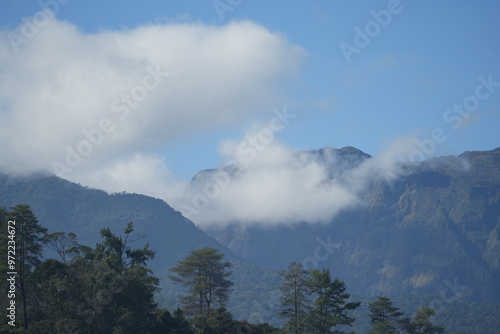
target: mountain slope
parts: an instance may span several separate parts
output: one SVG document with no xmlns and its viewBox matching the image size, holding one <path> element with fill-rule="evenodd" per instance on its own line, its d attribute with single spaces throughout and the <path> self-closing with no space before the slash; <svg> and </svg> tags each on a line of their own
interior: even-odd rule
<svg viewBox="0 0 500 334">
<path fill-rule="evenodd" d="M 160 279 L 162 294 L 159 299 L 162 306 L 172 307 L 179 306 L 177 296 L 180 292 L 180 288 L 170 282 L 168 268 L 173 266 L 193 250 L 208 246 L 216 248 L 225 254 L 225 259 L 234 263 L 234 274 L 232 278 L 235 282 L 235 289 L 231 296 L 229 308 L 237 318 L 248 319 L 254 314 L 260 314 L 259 308 L 255 306 L 254 298 L 259 296 L 263 299 L 276 289 L 279 283 L 279 277 L 275 271 L 262 269 L 242 261 L 229 250 L 207 235 L 162 200 L 135 194 L 108 194 L 100 190 L 86 188 L 53 176 L 40 175 L 23 178 L 15 178 L 0 174 L 0 207 L 11 207 L 18 204 L 29 204 L 41 224 L 49 229 L 49 233 L 58 231 L 75 233 L 82 244 L 93 246 L 100 241 L 100 228 L 110 227 L 113 232 L 120 236 L 129 221 L 134 221 L 135 237 L 144 236 L 144 238 L 135 242 L 131 247 L 142 247 L 146 242 L 150 242 L 150 248 L 157 252 L 155 257 L 148 265 Z"/>
<path fill-rule="evenodd" d="M 119 235 L 129 221 L 133 221 L 136 234 L 145 236 L 144 241 L 138 241 L 137 244 L 150 242 L 152 248 L 158 251 L 157 258 L 150 264 L 154 269 L 160 271 L 174 264 L 178 260 L 182 259 L 190 250 L 207 246 L 221 248 L 220 244 L 210 238 L 162 200 L 135 194 L 108 194 L 100 190 L 86 188 L 53 176 L 38 176 L 27 178 L 11 178 L 4 175 L 0 177 L 0 206 L 8 207 L 21 203 L 29 204 L 37 216 L 41 224 L 49 228 L 49 232 L 59 231 L 76 233 L 83 244 L 93 245 L 100 240 L 99 232 L 102 227 L 109 227 Z"/>
<path fill-rule="evenodd" d="M 128 221 L 134 221 L 137 234 L 146 236 L 135 244 L 139 246 L 147 242 L 159 253 L 149 266 L 162 281 L 163 305 L 174 306 L 179 289 L 171 284 L 167 278 L 167 269 L 194 249 L 209 246 L 220 249 L 236 267 L 234 271 L 235 290 L 231 295 L 229 309 L 239 318 L 255 322 L 270 321 L 276 324 L 280 305 L 278 286 L 281 281 L 275 270 L 286 268 L 291 261 L 298 261 L 309 267 L 329 267 L 333 275 L 346 281 L 349 292 L 364 296 L 381 295 L 429 295 L 429 305 L 443 311 L 452 302 L 476 301 L 481 302 L 499 301 L 500 227 L 500 148 L 485 152 L 467 152 L 457 157 L 443 157 L 404 167 L 407 171 L 402 177 L 390 183 L 375 181 L 363 197 L 363 205 L 343 211 L 328 223 L 314 224 L 303 222 L 291 227 L 277 225 L 263 229 L 255 225 L 246 228 L 236 225 L 206 230 L 220 242 L 211 238 L 163 201 L 145 196 L 133 194 L 107 194 L 103 191 L 86 188 L 52 176 L 39 176 L 27 178 L 13 178 L 0 174 L 0 206 L 7 207 L 22 203 L 31 205 L 41 224 L 49 228 L 50 232 L 63 231 L 76 233 L 83 244 L 94 245 L 99 239 L 99 229 L 109 226 L 118 235 Z M 330 178 L 370 160 L 370 156 L 354 148 L 336 150 L 328 148 L 315 151 L 317 161 L 329 166 Z M 271 270 L 262 270 L 257 267 L 264 266 Z M 203 171 L 199 176 L 215 171 Z M 203 177 L 198 177 L 196 182 L 203 182 Z M 238 260 L 244 259 L 253 265 Z"/>
<path fill-rule="evenodd" d="M 317 266 L 330 268 L 333 274 L 345 280 L 350 290 L 363 295 L 446 294 L 452 298 L 454 292 L 461 298 L 482 302 L 491 301 L 500 301 L 500 237 L 500 148 L 485 152 L 467 152 L 458 157 L 444 157 L 431 159 L 422 163 L 403 166 L 406 171 L 404 176 L 390 183 L 379 181 L 374 182 L 363 197 L 364 204 L 352 210 L 344 210 L 327 224 L 311 224 L 304 222 L 293 227 L 279 226 L 262 228 L 257 225 L 244 228 L 236 224 L 221 228 L 208 228 L 207 232 L 244 259 L 253 263 L 277 269 L 285 268 L 290 261 L 298 261 L 309 267 Z M 332 176 L 338 169 L 338 165 L 331 165 Z M 358 157 L 363 154 L 351 149 Z M 341 166 L 350 166 L 348 161 Z"/>
</svg>

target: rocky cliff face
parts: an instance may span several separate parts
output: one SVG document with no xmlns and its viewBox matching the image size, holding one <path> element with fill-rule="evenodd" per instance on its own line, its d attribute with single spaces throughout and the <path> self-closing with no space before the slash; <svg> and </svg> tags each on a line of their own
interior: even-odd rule
<svg viewBox="0 0 500 334">
<path fill-rule="evenodd" d="M 293 227 L 279 226 L 265 229 L 257 226 L 243 228 L 236 225 L 215 229 L 207 229 L 207 232 L 238 255 L 256 264 L 283 270 L 291 261 L 298 261 L 309 267 L 317 266 L 330 268 L 332 273 L 345 280 L 349 287 L 359 294 L 382 294 L 389 295 L 412 294 L 441 294 L 444 299 L 461 298 L 477 301 L 500 301 L 500 163 L 500 148 L 485 152 L 467 152 L 457 157 L 442 157 L 405 167 L 406 175 L 391 183 L 375 182 L 364 196 L 364 203 L 355 209 L 343 211 L 327 224 L 310 224 L 304 222 Z M 371 157 L 353 148 L 342 150 L 344 164 L 342 168 L 347 168 Z M 339 168 L 332 165 L 332 175 Z M 322 152 L 318 150 L 318 159 L 322 159 Z"/>
</svg>

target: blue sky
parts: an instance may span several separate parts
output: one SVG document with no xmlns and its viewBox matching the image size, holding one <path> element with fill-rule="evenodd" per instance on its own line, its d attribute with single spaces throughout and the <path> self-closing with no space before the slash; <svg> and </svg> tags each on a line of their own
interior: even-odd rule
<svg viewBox="0 0 500 334">
<path fill-rule="evenodd" d="M 62 0 L 56 10 L 57 20 L 76 26 L 83 35 L 96 35 L 111 31 L 125 32 L 147 25 L 197 24 L 220 27 L 243 20 L 249 20 L 292 45 L 301 47 L 304 52 L 298 71 L 275 84 L 277 98 L 264 99 L 251 113 L 219 126 L 209 126 L 148 148 L 160 157 L 172 173 L 188 179 L 199 170 L 216 166 L 226 161 L 220 154 L 222 142 L 242 140 L 255 124 L 266 124 L 273 115 L 273 110 L 285 107 L 296 116 L 286 128 L 275 135 L 274 140 L 290 148 L 315 149 L 327 146 L 335 147 L 354 146 L 372 155 L 378 155 L 390 144 L 402 137 L 423 141 L 432 137 L 432 131 L 439 127 L 447 138 L 426 156 L 459 154 L 467 150 L 488 150 L 499 146 L 500 102 L 500 87 L 481 100 L 478 107 L 460 120 L 460 126 L 453 128 L 458 114 L 451 112 L 447 122 L 444 118 L 447 109 L 474 94 L 481 77 L 500 83 L 500 19 L 500 3 L 496 1 L 425 1 L 421 0 L 383 1 L 267 1 L 260 0 L 182 1 L 90 1 Z M 41 10 L 43 1 L 4 1 L 0 15 L 0 25 L 6 34 L 20 29 L 25 21 Z M 364 31 L 370 23 L 374 31 L 367 46 L 359 47 L 348 62 L 340 47 L 342 42 L 356 47 L 356 27 Z M 373 13 L 387 12 L 392 5 L 394 10 L 384 27 L 375 21 Z M 219 15 L 216 4 L 230 9 Z"/>
</svg>

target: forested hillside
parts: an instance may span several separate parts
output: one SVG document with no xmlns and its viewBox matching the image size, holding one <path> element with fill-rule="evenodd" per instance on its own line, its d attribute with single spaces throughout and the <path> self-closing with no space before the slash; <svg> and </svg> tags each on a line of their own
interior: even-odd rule
<svg viewBox="0 0 500 334">
<path fill-rule="evenodd" d="M 176 297 L 180 289 L 168 280 L 168 270 L 192 250 L 204 247 L 213 247 L 219 249 L 226 254 L 227 259 L 235 263 L 235 291 L 229 305 L 238 316 L 249 317 L 254 313 L 260 317 L 260 304 L 253 302 L 258 298 L 264 298 L 278 286 L 278 276 L 275 271 L 263 269 L 240 260 L 229 250 L 207 235 L 162 200 L 136 194 L 108 194 L 103 191 L 84 187 L 53 176 L 41 175 L 24 178 L 13 178 L 0 174 L 0 207 L 10 207 L 22 203 L 30 205 L 42 225 L 49 229 L 49 233 L 58 232 L 75 233 L 82 244 L 91 246 L 99 241 L 101 228 L 108 227 L 115 233 L 119 233 L 128 222 L 134 222 L 134 238 L 140 238 L 137 243 L 148 242 L 151 249 L 156 250 L 156 256 L 149 261 L 149 266 L 159 278 L 162 289 L 157 298 L 162 305 L 173 307 L 180 305 Z M 273 317 L 275 313 L 266 313 L 265 318 Z M 46 250 L 50 256 L 55 256 L 50 250 Z"/>
</svg>

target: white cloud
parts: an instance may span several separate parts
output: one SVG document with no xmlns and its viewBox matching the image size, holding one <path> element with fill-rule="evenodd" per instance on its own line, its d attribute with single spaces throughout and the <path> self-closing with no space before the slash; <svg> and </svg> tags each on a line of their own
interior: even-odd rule
<svg viewBox="0 0 500 334">
<path fill-rule="evenodd" d="M 401 176 L 403 172 L 397 162 L 399 155 L 409 151 L 413 146 L 409 139 L 401 139 L 378 156 L 373 158 L 357 160 L 355 155 L 341 157 L 335 150 L 324 149 L 321 156 L 316 152 L 298 152 L 277 143 L 270 143 L 249 161 L 243 164 L 237 149 L 239 145 L 234 142 L 221 143 L 221 152 L 229 155 L 228 160 L 237 161 L 236 169 L 224 171 L 220 170 L 203 173 L 190 185 L 185 197 L 172 199 L 171 203 L 185 215 L 200 226 L 215 225 L 223 225 L 235 222 L 242 224 L 293 224 L 303 221 L 312 223 L 327 222 L 341 211 L 361 205 L 370 186 L 375 181 L 390 182 Z"/>
<path fill-rule="evenodd" d="M 122 31 L 105 31 L 87 35 L 70 23 L 51 18 L 27 43 L 18 45 L 19 52 L 15 53 L 8 39 L 13 33 L 22 36 L 22 25 L 12 31 L 2 31 L 0 38 L 0 142 L 0 170 L 11 172 L 31 172 L 43 169 L 53 170 L 52 162 L 56 161 L 72 170 L 66 177 L 80 179 L 83 170 L 90 173 L 93 166 L 112 165 L 114 159 L 129 159 L 133 154 L 153 151 L 182 137 L 188 138 L 193 133 L 226 127 L 246 119 L 254 113 L 280 101 L 279 83 L 300 71 L 301 59 L 306 55 L 304 50 L 287 42 L 283 37 L 249 21 L 234 22 L 221 27 L 198 24 L 177 24 L 149 25 Z"/>
<path fill-rule="evenodd" d="M 170 172 L 165 160 L 159 156 L 136 154 L 129 158 L 113 162 L 94 170 L 83 170 L 78 181 L 83 184 L 113 192 L 127 191 L 139 193 L 163 199 L 199 226 L 224 225 L 236 222 L 243 225 L 260 224 L 272 225 L 287 224 L 292 225 L 303 221 L 311 223 L 328 222 L 343 210 L 355 208 L 363 204 L 373 182 L 393 182 L 405 173 L 398 161 L 401 155 L 407 155 L 415 146 L 412 138 L 397 138 L 377 156 L 367 159 L 360 158 L 355 154 L 341 156 L 335 149 L 323 149 L 320 155 L 318 151 L 297 151 L 276 142 L 267 143 L 257 150 L 255 155 L 242 155 L 238 148 L 242 143 L 247 144 L 249 138 L 259 132 L 259 126 L 239 141 L 230 140 L 220 143 L 220 153 L 233 165 L 226 165 L 226 169 L 217 169 L 205 171 L 197 175 L 191 184 L 181 180 Z"/>
<path fill-rule="evenodd" d="M 93 187 L 105 190 L 111 193 L 125 191 L 131 193 L 145 194 L 149 196 L 163 199 L 167 201 L 178 201 L 179 199 L 186 190 L 187 185 L 185 181 L 179 178 L 168 169 L 165 159 L 157 155 L 134 154 L 126 158 L 113 160 L 97 169 L 82 170 L 81 173 L 74 175 L 73 180 L 87 186 Z"/>
<path fill-rule="evenodd" d="M 265 127 L 257 127 L 241 141 L 228 141 L 221 144 L 219 153 L 238 164 L 238 172 L 231 176 L 220 172 L 188 185 L 170 172 L 165 158 L 153 153 L 183 137 L 188 138 L 194 133 L 223 128 L 248 119 L 254 113 L 282 103 L 279 83 L 298 73 L 305 52 L 301 48 L 290 44 L 283 37 L 249 21 L 236 22 L 220 27 L 197 24 L 150 25 L 122 31 L 106 31 L 87 35 L 70 23 L 52 19 L 15 54 L 5 35 L 22 32 L 20 27 L 13 31 L 3 31 L 0 42 L 0 170 L 12 173 L 26 173 L 50 169 L 56 160 L 67 179 L 111 192 L 134 192 L 161 198 L 184 213 L 198 225 L 223 224 L 231 222 L 280 224 L 327 221 L 340 211 L 361 204 L 363 192 L 374 179 L 393 180 L 401 173 L 393 164 L 401 148 L 391 149 L 377 158 L 369 159 L 354 168 L 346 168 L 334 153 L 325 151 L 323 163 L 310 153 L 300 153 L 272 141 L 274 136 L 296 117 L 285 110 L 277 112 Z M 194 216 L 186 207 L 194 205 L 193 199 L 202 206 Z"/>
</svg>

